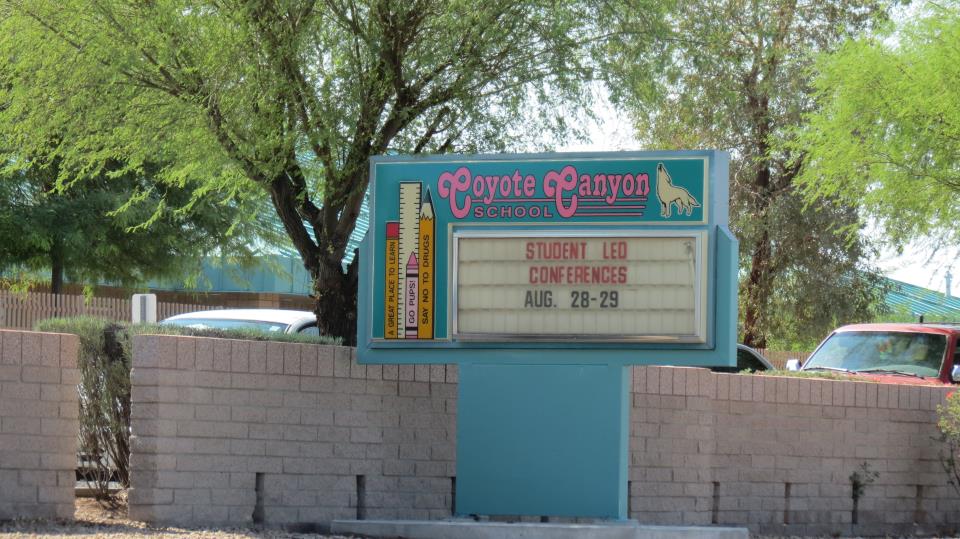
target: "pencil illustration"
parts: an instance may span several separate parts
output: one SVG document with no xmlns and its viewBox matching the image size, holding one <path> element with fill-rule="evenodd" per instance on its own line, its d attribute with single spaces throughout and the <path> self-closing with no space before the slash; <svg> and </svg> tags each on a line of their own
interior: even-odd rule
<svg viewBox="0 0 960 539">
<path fill-rule="evenodd" d="M 433 339 L 434 305 L 434 277 L 435 221 L 431 196 L 427 188 L 421 207 L 419 229 L 419 304 L 418 335 L 420 339 Z"/>
<path fill-rule="evenodd" d="M 418 261 L 415 253 L 411 253 L 406 266 L 406 286 L 404 298 L 405 314 L 405 337 L 408 339 L 418 339 L 418 311 L 419 301 L 418 288 L 419 278 L 418 280 L 419 268 Z"/>
<path fill-rule="evenodd" d="M 399 242 L 399 221 L 386 222 L 386 240 L 385 257 L 386 265 L 384 331 L 384 339 L 395 339 L 399 338 L 398 330 L 399 324 L 398 314 L 400 293 L 399 286 L 399 258 L 398 254 Z"/>
<path fill-rule="evenodd" d="M 419 220 L 421 208 L 421 182 L 401 182 L 399 186 L 399 227 L 398 270 L 400 281 L 401 298 L 405 298 L 406 292 L 409 288 L 406 275 L 401 265 L 406 263 L 417 250 L 419 241 Z M 398 312 L 398 338 L 403 338 L 406 334 L 407 321 L 405 317 L 404 304 L 402 300 Z"/>
</svg>

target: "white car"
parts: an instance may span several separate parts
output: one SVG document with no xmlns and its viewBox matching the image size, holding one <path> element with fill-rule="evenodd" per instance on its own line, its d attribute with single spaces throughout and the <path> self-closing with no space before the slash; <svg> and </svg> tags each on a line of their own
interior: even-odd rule
<svg viewBox="0 0 960 539">
<path fill-rule="evenodd" d="M 319 335 L 316 317 L 313 312 L 276 309 L 223 309 L 185 313 L 167 318 L 159 323 L 166 325 L 173 325 L 204 329 L 208 328 L 219 329 L 255 329 L 259 331 L 292 334 Z"/>
</svg>

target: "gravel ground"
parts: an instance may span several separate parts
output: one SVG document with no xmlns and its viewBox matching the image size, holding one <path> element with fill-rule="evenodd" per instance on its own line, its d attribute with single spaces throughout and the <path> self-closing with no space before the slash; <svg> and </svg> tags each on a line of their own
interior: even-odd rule
<svg viewBox="0 0 960 539">
<path fill-rule="evenodd" d="M 129 538 L 136 539 L 147 537 L 157 539 L 189 538 L 194 539 L 247 539 L 258 538 L 281 539 L 350 539 L 350 537 L 313 534 L 292 533 L 279 530 L 263 530 L 239 528 L 204 528 L 198 529 L 167 527 L 154 527 L 142 522 L 127 519 L 125 506 L 115 510 L 104 509 L 92 499 L 78 498 L 75 516 L 76 521 L 71 523 L 45 520 L 24 520 L 0 523 L 0 539 L 21 539 L 42 537 L 71 539 L 88 538 L 121 539 Z M 758 535 L 751 535 L 751 539 L 815 539 L 809 537 Z M 844 537 L 824 536 L 824 539 L 854 539 Z"/>
<path fill-rule="evenodd" d="M 76 522 L 69 523 L 60 521 L 40 520 L 23 520 L 0 523 L 0 538 L 7 539 L 35 538 L 40 537 L 77 539 L 81 538 L 136 539 L 148 537 L 158 539 L 190 538 L 195 539 L 236 539 L 259 538 L 282 539 L 349 539 L 343 536 L 292 533 L 279 530 L 264 530 L 233 528 L 214 528 L 192 529 L 169 527 L 156 527 L 126 518 L 125 506 L 113 511 L 104 508 L 91 499 L 77 499 Z"/>
</svg>

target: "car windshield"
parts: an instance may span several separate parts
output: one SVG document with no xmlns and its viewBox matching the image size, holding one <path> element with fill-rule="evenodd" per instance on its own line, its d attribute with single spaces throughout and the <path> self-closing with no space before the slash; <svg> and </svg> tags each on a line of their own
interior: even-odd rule
<svg viewBox="0 0 960 539">
<path fill-rule="evenodd" d="M 289 325 L 280 323 L 263 321 L 207 318 L 185 318 L 183 319 L 165 320 L 163 324 L 182 326 L 200 329 L 206 329 L 210 328 L 219 329 L 253 329 L 268 332 L 276 332 L 283 333 Z"/>
<path fill-rule="evenodd" d="M 938 377 L 946 346 L 946 336 L 936 334 L 903 332 L 853 331 L 835 333 L 812 355 L 803 368 L 809 370 L 818 368 L 831 369 L 842 369 L 852 371 L 886 371 L 930 377 Z"/>
<path fill-rule="evenodd" d="M 762 371 L 767 370 L 766 365 L 750 351 L 738 347 L 737 352 L 737 366 L 738 370 Z"/>
</svg>

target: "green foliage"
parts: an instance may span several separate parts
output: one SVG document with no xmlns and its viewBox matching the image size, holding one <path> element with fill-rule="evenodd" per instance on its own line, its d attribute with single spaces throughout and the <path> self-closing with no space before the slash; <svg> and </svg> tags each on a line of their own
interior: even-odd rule
<svg viewBox="0 0 960 539">
<path fill-rule="evenodd" d="M 953 391 L 946 396 L 945 403 L 937 406 L 938 421 L 937 426 L 941 433 L 942 440 L 946 445 L 946 453 L 940 451 L 940 460 L 949 483 L 960 495 L 960 468 L 957 463 L 957 459 L 960 454 L 960 393 Z"/>
<path fill-rule="evenodd" d="M 887 308 L 884 312 L 877 314 L 871 322 L 890 322 L 905 323 L 918 322 L 918 316 L 917 316 L 910 312 L 909 308 L 905 306 L 901 306 L 894 309 Z"/>
<path fill-rule="evenodd" d="M 782 350 L 811 350 L 837 326 L 873 320 L 886 310 L 885 297 L 887 290 L 886 280 L 869 263 L 877 255 L 864 237 L 849 238 L 834 227 L 838 222 L 855 223 L 858 217 L 852 208 L 834 205 L 818 208 L 805 208 L 797 193 L 782 194 L 771 202 L 766 215 L 761 218 L 746 210 L 738 216 L 734 228 L 741 239 L 740 314 L 744 317 L 751 302 L 757 315 L 756 321 L 766 337 L 766 348 Z M 768 273 L 751 284 L 752 253 L 745 247 L 762 236 L 761 226 L 768 230 L 770 242 Z M 759 292 L 751 296 L 749 292 L 752 285 Z"/>
<path fill-rule="evenodd" d="M 884 304 L 884 310 L 878 310 L 871 322 L 919 323 L 920 319 L 920 314 L 913 312 L 908 304 L 902 304 L 892 307 Z M 955 323 L 960 321 L 960 315 L 957 311 L 947 310 L 948 311 L 937 313 L 938 312 L 930 313 L 931 312 L 922 313 L 924 323 Z M 914 308 L 923 308 L 915 306 Z"/>
<path fill-rule="evenodd" d="M 945 400 L 945 404 L 937 405 L 938 418 L 937 427 L 948 439 L 953 440 L 960 444 L 960 393 L 953 391 L 948 394 Z"/>
<path fill-rule="evenodd" d="M 21 297 L 25 297 L 32 287 L 39 282 L 34 275 L 26 273 L 21 271 L 16 273 L 10 277 L 0 277 L 0 289 L 8 290 L 13 293 Z"/>
<path fill-rule="evenodd" d="M 158 160 L 166 165 L 154 177 L 163 183 L 243 198 L 251 190 L 267 194 L 314 282 L 323 333 L 355 338 L 355 276 L 343 275 L 340 264 L 369 180 L 369 156 L 391 152 L 419 154 L 459 151 L 501 151 L 521 141 L 541 141 L 541 131 L 565 133 L 565 105 L 589 100 L 580 83 L 590 77 L 587 43 L 596 41 L 590 3 L 501 0 L 325 1 L 301 0 L 245 3 L 168 0 L 132 4 L 124 0 L 39 2 L 0 0 L 0 75 L 13 83 L 0 93 L 0 125 L 9 126 L 11 140 L 23 152 L 59 162 L 58 186 L 100 171 L 107 158 L 122 157 L 121 175 Z"/>
<path fill-rule="evenodd" d="M 783 146 L 806 156 L 806 163 L 798 180 L 811 202 L 818 197 L 830 197 L 859 208 L 879 222 L 889 243 L 900 247 L 907 241 L 933 235 L 946 244 L 956 244 L 960 237 L 956 224 L 960 218 L 960 169 L 960 54 L 960 5 L 955 0 L 940 4 L 929 3 L 927 14 L 879 34 L 850 41 L 833 54 L 823 56 L 816 65 L 815 95 L 818 107 L 795 132 L 795 138 Z"/>
<path fill-rule="evenodd" d="M 759 2 L 678 0 L 661 4 L 662 14 L 633 9 L 636 2 L 623 1 L 624 16 L 639 23 L 649 16 L 664 21 L 671 35 L 657 42 L 642 33 L 626 34 L 622 43 L 612 47 L 605 68 L 614 98 L 631 112 L 639 139 L 658 149 L 718 148 L 731 152 L 731 228 L 740 241 L 740 309 L 743 341 L 752 346 L 798 346 L 816 342 L 837 324 L 869 319 L 881 293 L 869 262 L 875 250 L 856 234 L 861 225 L 856 210 L 829 197 L 813 203 L 805 201 L 792 182 L 804 157 L 775 147 L 775 143 L 803 121 L 803 114 L 813 107 L 808 70 L 816 51 L 831 50 L 846 36 L 882 22 L 891 3 L 885 0 L 840 0 L 818 1 L 765 0 Z"/>
<path fill-rule="evenodd" d="M 157 166 L 141 172 L 113 173 L 121 165 L 112 165 L 96 176 L 70 188 L 57 189 L 57 168 L 21 162 L 15 169 L 0 173 L 0 270 L 28 272 L 53 271 L 51 279 L 56 290 L 65 277 L 74 282 L 90 283 L 105 282 L 134 287 L 156 278 L 189 278 L 200 274 L 202 257 L 212 253 L 221 253 L 242 264 L 250 263 L 254 254 L 253 241 L 258 235 L 249 219 L 254 214 L 252 204 L 236 199 L 221 202 L 210 197 L 194 201 L 190 190 L 172 185 L 154 185 L 150 174 Z"/>
</svg>

